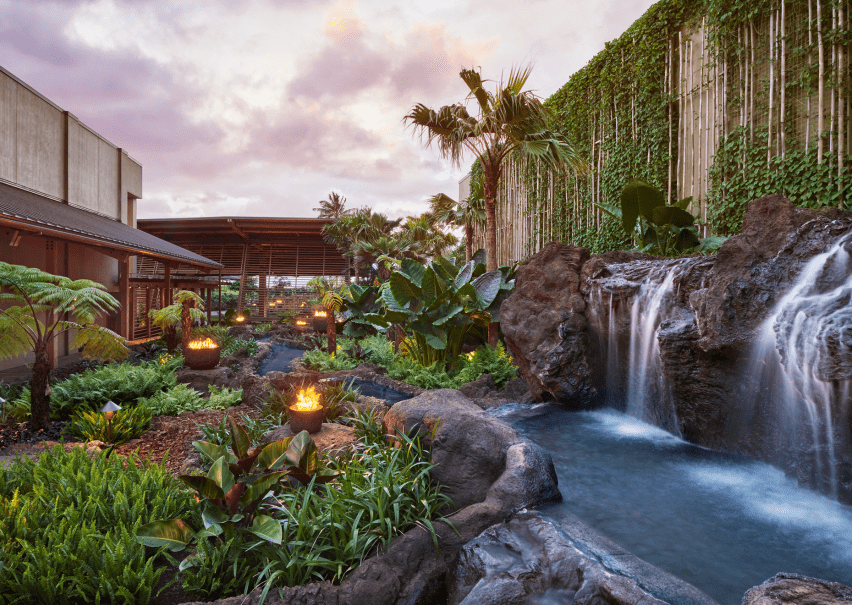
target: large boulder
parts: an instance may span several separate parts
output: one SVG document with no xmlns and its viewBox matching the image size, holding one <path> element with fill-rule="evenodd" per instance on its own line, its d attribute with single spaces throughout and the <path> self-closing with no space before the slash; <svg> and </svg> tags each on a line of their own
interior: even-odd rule
<svg viewBox="0 0 852 605">
<path fill-rule="evenodd" d="M 492 485 L 506 472 L 510 472 L 512 467 L 506 468 L 507 454 L 511 447 L 524 442 L 510 426 L 486 413 L 458 390 L 443 389 L 426 392 L 414 398 L 396 403 L 384 417 L 385 430 L 392 435 L 398 432 L 407 435 L 415 432 L 419 434 L 424 447 L 432 452 L 432 462 L 437 465 L 432 471 L 432 476 L 458 509 L 484 501 Z M 530 473 L 535 473 L 536 481 L 546 481 L 535 494 L 536 498 L 544 497 L 543 501 L 559 499 L 556 476 L 549 455 L 542 454 L 536 458 L 517 454 L 517 462 Z M 526 466 L 528 461 L 535 466 Z"/>
<path fill-rule="evenodd" d="M 831 582 L 790 573 L 779 573 L 757 586 L 749 589 L 743 598 L 742 605 L 838 605 L 842 603 L 852 603 L 852 588 L 835 582 Z"/>
<path fill-rule="evenodd" d="M 717 605 L 713 600 L 692 586 L 626 553 L 623 548 L 599 535 L 599 545 L 589 545 L 589 533 L 596 533 L 587 526 L 582 536 L 576 537 L 568 535 L 534 511 L 522 510 L 507 521 L 491 527 L 462 548 L 452 569 L 448 581 L 449 605 L 501 605 L 551 602 L 620 605 L 663 605 L 668 602 L 696 605 Z M 615 551 L 621 560 L 613 563 L 611 551 Z"/>
<path fill-rule="evenodd" d="M 583 264 L 591 257 L 588 249 L 552 242 L 517 268 L 514 291 L 503 303 L 500 310 L 502 328 L 507 346 L 529 386 L 531 394 L 537 399 L 550 398 L 567 402 L 587 403 L 593 396 L 590 361 L 586 353 L 589 348 L 586 318 L 584 314 L 586 303 L 580 291 L 580 275 Z"/>
</svg>

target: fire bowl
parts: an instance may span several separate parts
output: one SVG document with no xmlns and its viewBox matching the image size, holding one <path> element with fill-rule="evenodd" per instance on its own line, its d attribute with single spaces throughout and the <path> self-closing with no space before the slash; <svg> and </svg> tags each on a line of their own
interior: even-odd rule
<svg viewBox="0 0 852 605">
<path fill-rule="evenodd" d="M 319 432 L 321 430 L 324 417 L 324 408 L 320 405 L 317 409 L 307 410 L 299 410 L 289 406 L 290 431 L 295 435 L 306 429 L 311 434 Z"/>
<path fill-rule="evenodd" d="M 219 362 L 221 353 L 221 347 L 217 346 L 214 348 L 205 348 L 195 349 L 188 347 L 183 352 L 185 365 L 194 370 L 205 370 L 215 368 Z"/>
</svg>

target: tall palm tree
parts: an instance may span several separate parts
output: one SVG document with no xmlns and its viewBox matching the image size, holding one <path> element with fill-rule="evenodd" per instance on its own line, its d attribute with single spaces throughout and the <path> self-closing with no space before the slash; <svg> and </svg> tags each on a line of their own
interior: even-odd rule
<svg viewBox="0 0 852 605">
<path fill-rule="evenodd" d="M 319 207 L 313 208 L 313 210 L 318 212 L 318 218 L 328 218 L 337 219 L 343 216 L 353 214 L 354 210 L 345 210 L 346 197 L 340 195 L 336 192 L 331 192 L 326 200 L 319 200 Z"/>
<path fill-rule="evenodd" d="M 531 72 L 531 65 L 524 68 L 513 68 L 505 81 L 501 79 L 493 92 L 486 90 L 480 73 L 472 69 L 462 69 L 459 75 L 470 91 L 464 102 L 432 109 L 418 102 L 404 119 L 425 141 L 426 146 L 437 145 L 440 154 L 456 166 L 460 166 L 465 152 L 469 151 L 479 160 L 483 168 L 486 217 L 487 270 L 497 269 L 496 230 L 495 206 L 504 162 L 509 155 L 516 150 L 541 160 L 550 168 L 558 170 L 570 167 L 581 168 L 584 164 L 565 137 L 547 129 L 549 111 L 532 91 L 523 90 Z M 489 343 L 496 346 L 497 338 L 497 326 L 493 323 L 489 328 Z M 470 115 L 465 104 L 469 99 L 475 99 L 477 110 L 476 115 Z"/>
<path fill-rule="evenodd" d="M 399 234 L 400 239 L 408 245 L 409 249 L 407 256 L 419 262 L 424 262 L 428 259 L 443 255 L 458 244 L 458 239 L 453 233 L 446 233 L 440 228 L 438 217 L 429 211 L 418 217 L 408 217 L 401 227 Z"/>
</svg>

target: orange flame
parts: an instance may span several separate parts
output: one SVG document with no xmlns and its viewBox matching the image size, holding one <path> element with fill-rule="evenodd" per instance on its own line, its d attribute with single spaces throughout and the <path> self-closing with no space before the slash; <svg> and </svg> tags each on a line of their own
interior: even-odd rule
<svg viewBox="0 0 852 605">
<path fill-rule="evenodd" d="M 297 400 L 290 408 L 297 411 L 311 411 L 319 409 L 321 406 L 319 400 L 320 396 L 317 392 L 315 386 L 310 387 L 302 390 L 298 393 Z"/>
<path fill-rule="evenodd" d="M 219 347 L 219 345 L 209 337 L 204 340 L 198 340 L 190 342 L 188 346 L 191 349 L 214 349 Z"/>
<path fill-rule="evenodd" d="M 314 312 L 315 317 L 327 317 L 327 313 L 326 311 L 318 310 Z"/>
<path fill-rule="evenodd" d="M 245 318 L 241 316 L 237 316 L 236 319 L 237 322 L 241 322 L 245 321 Z"/>
<path fill-rule="evenodd" d="M 307 322 L 302 320 L 297 320 L 296 323 L 296 325 L 303 326 L 307 325 Z"/>
</svg>

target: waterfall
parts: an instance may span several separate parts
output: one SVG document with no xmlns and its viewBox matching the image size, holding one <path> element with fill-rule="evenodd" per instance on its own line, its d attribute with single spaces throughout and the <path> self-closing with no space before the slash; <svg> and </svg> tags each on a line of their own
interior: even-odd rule
<svg viewBox="0 0 852 605">
<path fill-rule="evenodd" d="M 621 265 L 607 277 L 591 281 L 590 297 L 593 302 L 589 311 L 590 322 L 600 338 L 602 354 L 606 360 L 605 395 L 604 401 L 609 407 L 623 408 L 630 415 L 680 435 L 677 417 L 663 377 L 658 337 L 660 328 L 664 321 L 671 317 L 677 302 L 680 280 L 685 272 L 704 260 L 699 257 L 664 261 L 635 261 Z"/>
<path fill-rule="evenodd" d="M 843 426 L 849 415 L 850 395 L 852 380 L 852 265 L 848 248 L 852 243 L 852 232 L 842 237 L 825 252 L 810 259 L 802 269 L 792 287 L 778 302 L 761 327 L 744 372 L 745 397 L 774 419 L 776 447 L 779 454 L 793 457 L 797 478 L 836 497 L 842 480 L 837 452 L 850 445 L 850 426 Z"/>
</svg>

